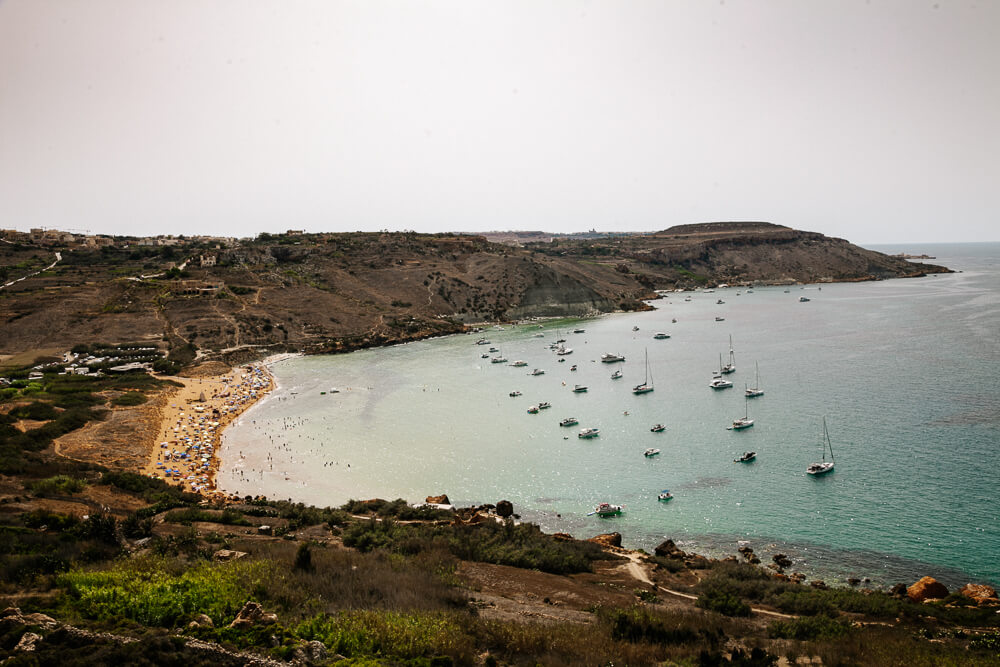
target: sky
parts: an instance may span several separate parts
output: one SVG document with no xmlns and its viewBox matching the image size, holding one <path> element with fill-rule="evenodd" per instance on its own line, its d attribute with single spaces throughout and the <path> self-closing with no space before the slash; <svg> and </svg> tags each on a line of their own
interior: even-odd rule
<svg viewBox="0 0 1000 667">
<path fill-rule="evenodd" d="M 415 230 L 422 232 L 511 230 L 576 231 L 653 231 L 699 221 L 762 220 L 863 243 L 999 241 L 1000 232 L 1000 1 L 973 0 L 318 0 L 0 0 L 0 229 L 44 227 L 110 234 L 251 236 L 263 231 Z"/>
</svg>

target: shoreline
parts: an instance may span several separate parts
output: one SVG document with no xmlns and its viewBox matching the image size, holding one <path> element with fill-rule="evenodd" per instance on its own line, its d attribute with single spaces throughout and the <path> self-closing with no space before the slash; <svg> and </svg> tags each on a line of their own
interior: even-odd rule
<svg viewBox="0 0 1000 667">
<path fill-rule="evenodd" d="M 271 356 L 256 362 L 233 367 L 225 374 L 202 377 L 176 377 L 170 378 L 184 385 L 168 395 L 159 411 L 159 418 L 149 458 L 141 473 L 182 487 L 186 490 L 217 498 L 230 498 L 218 489 L 216 478 L 220 465 L 220 451 L 223 430 L 277 386 L 269 367 L 274 363 L 300 355 L 295 352 Z"/>
</svg>

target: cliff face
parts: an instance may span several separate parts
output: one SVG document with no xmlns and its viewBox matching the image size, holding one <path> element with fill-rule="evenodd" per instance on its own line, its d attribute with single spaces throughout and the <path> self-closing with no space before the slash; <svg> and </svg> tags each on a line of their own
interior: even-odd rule
<svg viewBox="0 0 1000 667">
<path fill-rule="evenodd" d="M 105 248 L 100 251 L 63 248 L 64 260 L 53 269 L 0 290 L 0 355 L 40 349 L 65 350 L 80 342 L 154 342 L 169 349 L 195 348 L 210 356 L 239 360 L 271 350 L 339 351 L 461 331 L 465 322 L 540 316 L 571 316 L 642 307 L 654 289 L 748 282 L 804 282 L 879 279 L 946 270 L 864 250 L 845 241 L 765 223 L 716 223 L 675 227 L 656 234 L 558 240 L 517 248 L 491 243 L 477 236 L 360 233 L 278 237 L 223 250 L 180 246 L 167 255 L 156 249 Z M 7 281 L 51 262 L 51 251 L 28 246 L 0 246 L 0 269 Z M 216 261 L 201 268 L 197 260 L 208 254 Z"/>
</svg>

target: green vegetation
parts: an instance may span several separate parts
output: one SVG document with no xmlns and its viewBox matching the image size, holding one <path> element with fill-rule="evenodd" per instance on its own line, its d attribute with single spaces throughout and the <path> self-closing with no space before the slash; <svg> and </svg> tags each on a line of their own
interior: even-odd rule
<svg viewBox="0 0 1000 667">
<path fill-rule="evenodd" d="M 373 517 L 370 521 L 351 524 L 343 533 L 344 544 L 364 552 L 381 549 L 410 556 L 429 551 L 442 550 L 457 558 L 537 570 L 559 574 L 566 574 L 590 571 L 592 562 L 612 558 L 594 543 L 574 541 L 561 541 L 545 534 L 534 524 L 515 524 L 509 521 L 502 523 L 488 522 L 476 525 L 419 525 L 400 524 L 389 518 L 377 521 Z"/>
<path fill-rule="evenodd" d="M 85 488 L 86 484 L 84 480 L 63 475 L 59 475 L 52 477 L 36 481 L 28 484 L 28 489 L 38 496 L 69 495 L 80 492 Z"/>
<path fill-rule="evenodd" d="M 132 391 L 123 394 L 115 398 L 110 403 L 115 406 L 133 406 L 140 405 L 147 402 L 146 396 L 142 392 Z"/>
</svg>

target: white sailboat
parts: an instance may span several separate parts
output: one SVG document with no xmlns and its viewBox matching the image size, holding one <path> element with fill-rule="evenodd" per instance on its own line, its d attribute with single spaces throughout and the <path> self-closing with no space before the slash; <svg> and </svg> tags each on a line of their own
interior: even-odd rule
<svg viewBox="0 0 1000 667">
<path fill-rule="evenodd" d="M 833 471 L 834 467 L 834 460 L 826 422 L 825 415 L 823 419 L 824 435 L 822 461 L 810 464 L 806 471 L 809 475 L 821 475 Z M 826 461 L 825 455 L 828 449 L 831 456 L 831 461 Z"/>
<path fill-rule="evenodd" d="M 720 373 L 724 374 L 728 374 L 732 373 L 736 370 L 735 363 L 734 352 L 732 344 L 732 339 L 731 334 L 729 338 L 730 343 L 729 352 L 729 363 L 724 366 L 721 366 L 721 360 L 720 363 Z"/>
<path fill-rule="evenodd" d="M 654 390 L 653 383 L 649 368 L 648 359 L 648 350 L 647 348 L 645 358 L 645 378 L 643 383 L 635 386 L 632 390 L 634 394 L 642 394 L 651 392 Z"/>
<path fill-rule="evenodd" d="M 755 383 L 755 387 L 751 388 L 746 388 L 745 392 L 745 396 L 748 398 L 763 396 L 764 392 L 760 387 L 759 376 L 759 365 L 755 361 L 756 376 Z"/>
<path fill-rule="evenodd" d="M 732 425 L 727 430 L 741 430 L 754 426 L 754 420 L 750 419 L 748 415 L 748 399 L 745 397 L 745 416 L 742 418 L 737 418 L 733 420 Z"/>
</svg>

